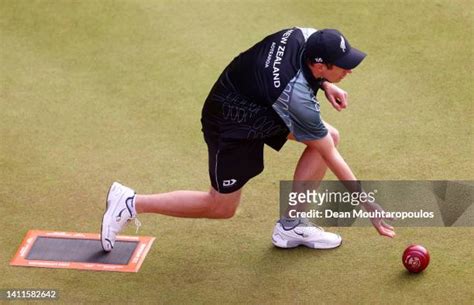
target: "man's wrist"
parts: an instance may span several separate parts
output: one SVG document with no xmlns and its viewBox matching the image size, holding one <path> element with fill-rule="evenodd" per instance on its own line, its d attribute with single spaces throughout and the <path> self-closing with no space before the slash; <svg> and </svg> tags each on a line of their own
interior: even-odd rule
<svg viewBox="0 0 474 305">
<path fill-rule="evenodd" d="M 319 87 L 324 91 L 326 91 L 327 86 L 331 83 L 327 80 L 323 78 L 322 77 L 319 81 Z"/>
</svg>

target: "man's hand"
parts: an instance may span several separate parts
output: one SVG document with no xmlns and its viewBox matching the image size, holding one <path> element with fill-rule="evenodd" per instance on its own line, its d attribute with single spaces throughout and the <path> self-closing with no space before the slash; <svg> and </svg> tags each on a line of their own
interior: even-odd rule
<svg viewBox="0 0 474 305">
<path fill-rule="evenodd" d="M 341 111 L 341 110 L 346 108 L 348 103 L 348 96 L 347 92 L 341 89 L 334 84 L 327 81 L 325 81 L 321 86 L 325 93 L 326 97 L 331 104 L 337 111 Z"/>
<path fill-rule="evenodd" d="M 375 218 L 370 218 L 370 220 L 375 228 L 379 233 L 381 235 L 386 236 L 392 238 L 396 235 L 393 227 L 386 223 L 384 219 L 393 220 L 393 218 L 385 218 L 377 217 Z M 375 202 L 371 203 L 370 202 L 366 202 L 361 204 L 361 206 L 365 211 L 369 212 L 373 212 L 378 211 L 382 213 L 384 211 L 380 205 Z"/>
</svg>

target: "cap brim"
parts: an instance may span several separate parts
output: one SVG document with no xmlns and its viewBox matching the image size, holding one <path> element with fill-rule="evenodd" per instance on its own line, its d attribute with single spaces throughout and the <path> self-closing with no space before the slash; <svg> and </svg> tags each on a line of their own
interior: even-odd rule
<svg viewBox="0 0 474 305">
<path fill-rule="evenodd" d="M 359 65 L 366 56 L 366 53 L 363 52 L 355 48 L 351 48 L 344 56 L 333 62 L 333 64 L 344 69 L 349 69 L 347 70 L 353 69 Z"/>
</svg>

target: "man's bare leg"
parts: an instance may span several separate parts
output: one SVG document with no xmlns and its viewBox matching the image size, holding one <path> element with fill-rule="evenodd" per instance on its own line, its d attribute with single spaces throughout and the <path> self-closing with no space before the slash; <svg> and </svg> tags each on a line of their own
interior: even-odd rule
<svg viewBox="0 0 474 305">
<path fill-rule="evenodd" d="M 275 246 L 282 248 L 292 248 L 301 245 L 317 249 L 328 249 L 337 247 L 341 244 L 342 240 L 339 235 L 322 230 L 318 227 L 308 225 L 299 218 L 295 218 L 289 217 L 289 211 L 292 209 L 302 212 L 307 210 L 307 204 L 300 204 L 293 207 L 289 207 L 284 216 L 279 220 L 275 226 L 272 237 L 272 241 Z M 293 192 L 303 192 L 309 189 L 316 189 L 326 172 L 327 166 L 318 150 L 309 143 L 308 143 L 297 164 L 294 175 Z M 326 122 L 325 124 L 333 141 L 337 143 L 339 139 L 338 131 Z M 291 134 L 288 138 L 294 140 L 294 138 Z"/>
<path fill-rule="evenodd" d="M 104 251 L 109 252 L 113 249 L 117 236 L 130 220 L 136 219 L 137 213 L 155 213 L 179 217 L 206 218 L 213 218 L 218 219 L 229 218 L 234 215 L 240 200 L 241 190 L 228 194 L 221 194 L 211 188 L 209 192 L 189 191 L 179 191 L 150 195 L 136 195 L 134 190 L 119 183 L 114 182 L 110 188 L 107 197 L 107 202 L 106 211 L 103 216 L 101 227 L 101 243 Z"/>
<path fill-rule="evenodd" d="M 240 200 L 241 194 L 241 190 L 236 191 L 228 194 L 223 194 L 219 193 L 211 187 L 210 192 L 192 191 L 188 191 L 184 190 L 158 194 L 148 195 L 136 195 L 135 200 L 135 205 L 137 213 L 156 213 L 169 216 L 193 218 L 229 218 L 234 215 Z"/>
<path fill-rule="evenodd" d="M 327 170 L 327 166 L 321 155 L 315 148 L 308 145 L 305 149 L 298 162 L 293 177 L 294 181 L 321 181 L 324 177 Z M 339 144 L 339 133 L 336 128 L 325 122 L 324 123 L 330 134 L 333 139 L 335 145 Z M 294 140 L 294 137 L 292 135 L 288 138 Z"/>
<path fill-rule="evenodd" d="M 302 193 L 308 190 L 316 190 L 327 172 L 327 166 L 319 151 L 314 147 L 307 145 L 300 158 L 295 169 L 292 190 L 293 192 Z M 339 134 L 336 128 L 325 122 L 324 123 L 335 144 L 339 143 Z M 300 204 L 294 208 L 299 211 L 307 211 L 307 204 Z M 295 139 L 291 133 L 288 139 L 295 140 Z"/>
</svg>

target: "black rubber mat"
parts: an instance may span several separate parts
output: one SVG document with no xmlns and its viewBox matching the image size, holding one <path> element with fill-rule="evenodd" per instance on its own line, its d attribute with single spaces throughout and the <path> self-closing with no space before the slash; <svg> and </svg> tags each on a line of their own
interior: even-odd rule
<svg viewBox="0 0 474 305">
<path fill-rule="evenodd" d="M 33 245 L 26 258 L 30 260 L 60 261 L 63 262 L 74 262 L 93 263 L 108 264 L 127 265 L 138 243 L 134 241 L 116 241 L 114 248 L 111 252 L 107 253 L 103 251 L 99 240 L 87 239 L 62 238 L 50 237 L 43 237 L 39 236 L 36 240 Z"/>
</svg>

